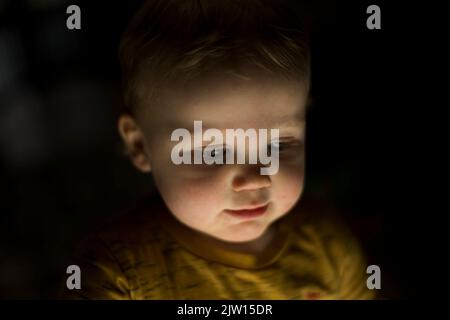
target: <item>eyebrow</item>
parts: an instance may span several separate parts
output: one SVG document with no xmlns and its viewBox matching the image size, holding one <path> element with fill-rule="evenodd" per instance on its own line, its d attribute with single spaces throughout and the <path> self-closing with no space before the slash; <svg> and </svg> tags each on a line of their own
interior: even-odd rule
<svg viewBox="0 0 450 320">
<path fill-rule="evenodd" d="M 283 143 L 294 143 L 299 142 L 299 139 L 297 137 L 291 136 L 281 136 L 276 140 Z M 228 145 L 224 142 L 223 144 L 211 144 L 203 145 L 199 147 L 191 146 L 190 150 L 198 150 L 196 149 L 203 150 L 209 146 L 209 147 L 214 146 L 212 147 L 226 146 Z M 203 140 L 202 142 L 204 142 Z"/>
<path fill-rule="evenodd" d="M 305 118 L 303 117 L 295 117 L 289 116 L 291 117 L 287 117 L 277 120 L 279 121 L 274 122 L 273 125 L 275 127 L 292 127 L 296 126 L 305 122 Z"/>
<path fill-rule="evenodd" d="M 290 128 L 295 127 L 299 125 L 304 124 L 305 120 L 305 116 L 299 115 L 301 116 L 287 116 L 279 119 L 275 122 L 271 123 L 270 127 L 275 128 L 279 127 L 280 128 Z M 191 133 L 193 133 L 193 128 L 194 122 L 187 125 L 182 125 L 182 123 L 174 122 L 169 126 L 171 130 L 178 128 L 183 128 L 187 129 Z M 216 126 L 211 126 L 206 122 L 202 120 L 202 128 L 203 132 L 209 129 L 216 129 L 220 130 L 233 129 L 238 129 L 238 127 L 232 128 L 224 128 L 222 129 Z"/>
</svg>

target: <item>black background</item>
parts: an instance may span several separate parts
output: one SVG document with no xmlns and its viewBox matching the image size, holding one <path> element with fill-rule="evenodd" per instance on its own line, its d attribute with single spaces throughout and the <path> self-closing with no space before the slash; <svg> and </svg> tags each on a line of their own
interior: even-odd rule
<svg viewBox="0 0 450 320">
<path fill-rule="evenodd" d="M 119 36 L 141 1 L 5 1 L 0 8 L 0 297 L 38 299 L 54 297 L 76 243 L 95 226 L 105 219 L 126 210 L 142 195 L 153 190 L 151 177 L 139 174 L 121 153 L 122 149 L 116 129 L 116 117 L 121 104 L 119 67 L 116 54 Z M 423 293 L 430 280 L 424 268 L 431 266 L 441 271 L 440 262 L 431 254 L 425 221 L 436 221 L 438 216 L 428 198 L 435 184 L 425 182 L 430 174 L 430 141 L 424 136 L 430 125 L 426 116 L 430 114 L 428 95 L 424 93 L 428 79 L 424 75 L 429 65 L 428 55 L 435 34 L 427 32 L 424 18 L 431 7 L 418 7 L 406 2 L 360 1 L 316 1 L 306 6 L 314 20 L 312 43 L 312 94 L 314 104 L 308 116 L 307 147 L 307 191 L 336 202 L 368 253 L 369 263 L 380 265 L 382 272 L 382 296 L 389 298 L 433 297 L 434 291 Z M 79 4 L 82 14 L 82 30 L 67 31 L 65 8 L 71 4 Z M 382 30 L 368 30 L 366 9 L 371 3 L 381 6 Z"/>
</svg>

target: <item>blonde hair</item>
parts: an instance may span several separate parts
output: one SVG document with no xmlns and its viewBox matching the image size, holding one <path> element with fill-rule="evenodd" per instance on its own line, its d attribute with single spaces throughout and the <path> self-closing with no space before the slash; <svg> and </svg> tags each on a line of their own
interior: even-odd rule
<svg viewBox="0 0 450 320">
<path fill-rule="evenodd" d="M 249 65 L 270 74 L 297 79 L 309 82 L 310 66 L 309 49 L 307 33 L 301 19 L 285 2 L 274 0 L 148 0 L 141 8 L 134 17 L 122 37 L 119 48 L 119 58 L 122 69 L 124 101 L 126 107 L 130 110 L 137 108 L 141 99 L 158 93 L 159 89 L 170 86 L 172 82 L 188 81 L 210 72 L 224 71 L 239 75 L 239 66 Z"/>
</svg>

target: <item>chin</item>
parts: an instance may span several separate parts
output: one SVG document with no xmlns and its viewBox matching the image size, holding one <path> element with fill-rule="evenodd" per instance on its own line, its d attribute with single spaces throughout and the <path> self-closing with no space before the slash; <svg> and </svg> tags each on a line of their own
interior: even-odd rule
<svg viewBox="0 0 450 320">
<path fill-rule="evenodd" d="M 221 238 L 222 240 L 230 242 L 237 242 L 235 243 L 242 242 L 247 242 L 255 240 L 259 238 L 263 234 L 266 229 L 267 228 L 249 228 L 253 230 L 248 230 L 248 227 L 243 229 L 247 229 L 247 232 L 244 231 L 227 235 Z"/>
</svg>

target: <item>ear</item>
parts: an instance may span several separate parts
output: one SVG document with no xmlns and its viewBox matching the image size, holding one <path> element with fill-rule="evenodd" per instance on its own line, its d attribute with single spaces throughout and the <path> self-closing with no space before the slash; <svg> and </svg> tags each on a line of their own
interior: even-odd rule
<svg viewBox="0 0 450 320">
<path fill-rule="evenodd" d="M 146 173 L 151 171 L 151 166 L 150 161 L 144 134 L 134 118 L 127 114 L 123 114 L 119 117 L 118 124 L 118 129 L 119 133 L 127 148 L 129 157 L 134 166 L 139 170 Z"/>
</svg>

